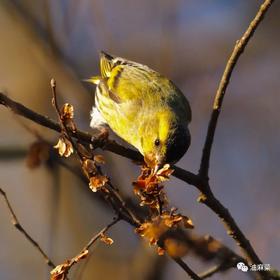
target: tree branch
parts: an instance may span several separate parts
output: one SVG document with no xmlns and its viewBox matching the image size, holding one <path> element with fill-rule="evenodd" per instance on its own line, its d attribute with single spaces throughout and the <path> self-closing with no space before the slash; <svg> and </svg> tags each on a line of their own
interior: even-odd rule
<svg viewBox="0 0 280 280">
<path fill-rule="evenodd" d="M 97 136 L 93 136 L 88 133 L 83 131 L 77 130 L 75 133 L 69 132 L 71 136 L 92 145 L 95 148 L 101 148 L 132 160 L 137 161 L 143 161 L 143 158 L 141 154 L 133 149 L 127 148 L 119 144 L 115 141 L 107 139 L 105 143 L 103 142 L 105 141 Z M 0 104 L 6 107 L 11 109 L 13 112 L 38 124 L 58 132 L 61 132 L 61 128 L 59 123 L 53 120 L 46 116 L 40 114 L 11 99 L 7 96 L 0 92 Z M 173 175 L 179 179 L 184 178 L 183 180 L 188 183 L 192 185 L 197 185 L 202 182 L 199 177 L 193 173 L 182 169 L 176 166 L 173 166 L 174 171 Z"/>
<path fill-rule="evenodd" d="M 86 258 L 88 255 L 88 251 L 93 244 L 99 239 L 113 226 L 120 221 L 120 217 L 113 219 L 113 221 L 106 226 L 90 239 L 90 240 L 82 250 L 76 256 L 69 260 L 67 260 L 62 264 L 61 264 L 54 268 L 55 269 L 51 272 L 52 278 L 50 279 L 65 279 L 73 265 L 77 263 L 82 259 Z"/>
<path fill-rule="evenodd" d="M 211 268 L 200 274 L 199 273 L 199 277 L 202 279 L 205 279 L 210 277 L 219 272 L 223 271 L 223 264 L 219 264 L 219 265 L 214 266 Z"/>
<path fill-rule="evenodd" d="M 117 218 L 116 218 L 109 224 L 102 229 L 99 233 L 92 237 L 90 241 L 87 244 L 82 250 L 81 252 L 89 249 L 101 236 L 107 232 L 110 228 L 121 220 L 121 218 L 119 217 Z"/>
<path fill-rule="evenodd" d="M 117 192 L 115 187 L 112 184 L 108 177 L 108 182 L 104 183 L 107 186 L 107 190 L 103 194 L 106 199 L 107 195 L 110 199 L 109 201 L 112 206 L 118 215 L 122 217 L 122 219 L 127 219 L 131 222 L 136 226 L 138 226 L 142 223 L 140 221 L 128 207 L 127 207 L 125 202 L 118 192 Z M 79 149 L 77 144 L 72 138 L 72 134 L 74 137 L 77 133 L 76 126 L 73 121 L 72 123 L 75 129 L 70 129 L 66 126 L 64 118 L 61 115 L 57 99 L 56 86 L 56 81 L 53 79 L 51 79 L 51 85 L 53 96 L 52 102 L 58 117 L 62 133 L 65 134 L 73 147 L 75 152 L 77 153 L 80 159 L 81 166 L 83 166 L 83 163 L 86 159 Z M 96 172 L 103 176 L 103 174 L 100 167 L 95 166 L 96 168 Z M 85 173 L 87 178 L 91 178 L 86 169 L 83 169 L 84 173 Z M 112 202 L 115 200 L 118 201 L 120 208 Z M 80 140 L 78 136 L 76 136 L 76 140 Z M 91 158 L 94 158 L 93 154 L 91 152 Z M 123 214 L 122 209 L 124 212 Z"/>
<path fill-rule="evenodd" d="M 256 15 L 241 38 L 236 43 L 227 63 L 215 96 L 212 114 L 209 122 L 207 134 L 202 154 L 202 157 L 199 172 L 199 177 L 204 181 L 203 185 L 199 187 L 201 194 L 199 201 L 205 204 L 219 216 L 228 230 L 228 234 L 233 238 L 242 249 L 252 263 L 258 264 L 262 262 L 256 253 L 249 241 L 245 236 L 236 223 L 227 208 L 224 207 L 212 192 L 208 183 L 209 177 L 209 167 L 211 151 L 219 115 L 221 110 L 222 104 L 232 73 L 237 62 L 255 31 L 264 17 L 265 14 L 273 2 L 273 0 L 265 0 L 259 9 Z M 259 271 L 264 279 L 269 279 L 268 273 Z"/>
<path fill-rule="evenodd" d="M 202 178 L 208 179 L 209 166 L 211 151 L 218 119 L 221 110 L 223 99 L 225 95 L 232 73 L 237 62 L 255 31 L 264 17 L 264 16 L 273 2 L 275 0 L 265 0 L 259 9 L 255 17 L 249 25 L 247 29 L 240 39 L 236 43 L 226 65 L 225 69 L 218 87 L 214 101 L 212 114 L 209 122 L 207 134 L 203 150 L 200 168 L 199 173 Z"/>
<path fill-rule="evenodd" d="M 212 210 L 218 215 L 225 225 L 227 229 L 227 233 L 232 237 L 241 248 L 250 261 L 252 263 L 257 264 L 261 264 L 263 263 L 257 255 L 255 251 L 249 241 L 245 236 L 238 226 L 230 213 L 213 194 L 209 186 L 204 185 L 202 193 L 199 198 L 199 202 L 201 202 L 208 206 Z"/>
<path fill-rule="evenodd" d="M 171 258 L 187 273 L 190 277 L 190 279 L 197 280 L 201 280 L 201 278 L 193 271 L 192 270 L 182 259 L 173 257 Z"/>
<path fill-rule="evenodd" d="M 0 193 L 3 197 L 12 218 L 12 223 L 15 227 L 16 229 L 20 231 L 31 244 L 38 250 L 45 260 L 48 266 L 52 268 L 55 268 L 55 264 L 54 263 L 47 255 L 40 246 L 27 232 L 22 226 L 19 222 L 15 213 L 9 201 L 5 192 L 0 187 Z"/>
</svg>

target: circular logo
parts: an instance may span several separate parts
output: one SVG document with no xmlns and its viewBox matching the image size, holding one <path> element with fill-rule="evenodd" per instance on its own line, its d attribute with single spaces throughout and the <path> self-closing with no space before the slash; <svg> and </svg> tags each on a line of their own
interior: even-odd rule
<svg viewBox="0 0 280 280">
<path fill-rule="evenodd" d="M 238 265 L 237 266 L 238 270 L 240 270 L 244 272 L 247 272 L 248 270 L 248 266 L 243 263 L 244 262 L 240 262 L 236 264 Z"/>
</svg>

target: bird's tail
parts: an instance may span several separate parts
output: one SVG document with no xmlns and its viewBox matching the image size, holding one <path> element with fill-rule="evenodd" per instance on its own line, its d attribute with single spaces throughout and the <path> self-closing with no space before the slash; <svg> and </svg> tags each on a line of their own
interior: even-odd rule
<svg viewBox="0 0 280 280">
<path fill-rule="evenodd" d="M 106 78 L 110 77 L 110 73 L 111 73 L 113 66 L 114 68 L 114 63 L 113 61 L 114 57 L 102 51 L 100 53 L 100 69 L 102 78 Z"/>
</svg>

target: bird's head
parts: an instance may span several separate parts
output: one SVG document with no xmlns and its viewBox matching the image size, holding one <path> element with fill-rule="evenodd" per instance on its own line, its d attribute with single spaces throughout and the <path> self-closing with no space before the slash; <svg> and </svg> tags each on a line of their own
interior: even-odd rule
<svg viewBox="0 0 280 280">
<path fill-rule="evenodd" d="M 144 156 L 144 159 L 147 165 L 151 167 L 159 166 L 159 167 L 166 163 L 174 163 L 178 161 L 186 152 L 190 144 L 190 134 L 186 124 L 181 124 L 180 121 L 174 118 L 167 113 L 161 113 L 144 125 L 141 140 L 141 148 L 139 149 Z"/>
</svg>

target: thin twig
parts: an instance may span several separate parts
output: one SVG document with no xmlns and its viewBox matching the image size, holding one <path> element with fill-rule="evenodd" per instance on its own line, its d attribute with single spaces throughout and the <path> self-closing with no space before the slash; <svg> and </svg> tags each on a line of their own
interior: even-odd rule
<svg viewBox="0 0 280 280">
<path fill-rule="evenodd" d="M 109 199 L 108 201 L 116 212 L 117 213 L 122 216 L 123 219 L 133 223 L 135 225 L 133 226 L 138 226 L 142 223 L 140 221 L 134 214 L 126 205 L 125 201 L 123 199 L 116 190 L 116 189 L 112 184 L 109 179 L 107 180 L 109 180 L 106 185 L 109 188 L 107 189 L 110 193 Z M 53 97 L 52 101 L 59 119 L 60 124 L 61 128 L 61 132 L 66 135 L 68 139 L 71 143 L 74 149 L 78 155 L 80 159 L 81 164 L 83 163 L 84 159 L 84 157 L 79 150 L 75 142 L 72 138 L 70 132 L 71 132 L 66 126 L 61 115 L 57 99 L 56 86 L 56 82 L 53 78 L 51 81 L 51 85 L 53 96 Z M 103 175 L 103 174 L 100 168 L 96 168 L 96 170 L 101 174 L 99 175 Z M 118 201 L 120 208 L 119 208 L 115 205 L 114 200 Z M 107 193 L 105 193 L 105 198 L 107 195 Z M 124 210 L 124 213 L 121 211 L 120 210 Z M 76 130 L 75 132 L 74 136 L 76 134 Z M 78 136 L 76 138 L 79 140 Z M 89 179 L 89 174 L 87 176 Z"/>
<path fill-rule="evenodd" d="M 52 103 L 54 107 L 58 117 L 60 125 L 61 131 L 61 133 L 66 135 L 68 139 L 71 143 L 73 147 L 77 153 L 81 161 L 83 161 L 83 158 L 76 144 L 73 140 L 71 136 L 71 133 L 75 135 L 76 131 L 69 130 L 65 124 L 62 118 L 59 107 L 57 99 L 56 84 L 55 78 L 54 80 L 52 77 L 50 84 L 51 84 L 52 94 L 53 94 Z"/>
<path fill-rule="evenodd" d="M 91 239 L 87 244 L 81 251 L 82 252 L 86 250 L 90 250 L 89 249 L 101 236 L 107 232 L 110 228 L 121 220 L 121 217 L 117 217 L 119 218 L 115 218 L 111 223 L 104 227 L 101 231 L 91 238 Z"/>
<path fill-rule="evenodd" d="M 216 265 L 212 267 L 204 272 L 200 273 L 199 276 L 201 279 L 205 279 L 210 277 L 219 272 L 223 271 L 223 264 L 218 264 L 220 265 Z"/>
<path fill-rule="evenodd" d="M 232 268 L 236 268 L 236 264 L 238 263 L 232 262 L 228 262 L 230 263 L 224 262 L 221 263 L 217 265 L 213 265 L 215 266 L 211 267 L 205 271 L 199 274 L 199 277 L 202 279 L 206 279 L 211 277 L 215 274 L 219 273 L 223 273 L 227 271 L 228 269 Z M 253 272 L 249 270 L 247 273 L 248 276 L 252 279 L 256 279 L 256 272 Z M 274 279 L 273 277 L 270 279 Z M 246 262 L 245 263 L 246 265 Z"/>
<path fill-rule="evenodd" d="M 50 82 L 51 87 L 53 96 L 52 101 L 53 107 L 54 107 L 59 120 L 61 129 L 66 131 L 65 132 L 65 134 L 67 129 L 66 126 L 64 124 L 63 120 L 62 120 L 60 111 L 57 99 L 56 87 L 56 83 L 55 79 L 52 78 Z"/>
<path fill-rule="evenodd" d="M 247 29 L 240 39 L 236 43 L 232 52 L 228 60 L 223 74 L 216 93 L 214 101 L 212 114 L 209 122 L 207 134 L 203 150 L 200 168 L 199 173 L 202 178 L 208 179 L 209 166 L 211 151 L 213 143 L 216 128 L 219 115 L 220 115 L 223 99 L 225 95 L 232 73 L 237 62 L 247 45 L 250 39 L 259 25 L 274 0 L 265 0 L 259 9 L 255 17 L 249 25 Z"/>
<path fill-rule="evenodd" d="M 265 0 L 259 9 L 256 15 L 241 38 L 236 43 L 227 63 L 218 88 L 214 101 L 212 114 L 209 122 L 207 134 L 203 150 L 199 173 L 200 178 L 204 180 L 204 184 L 200 187 L 201 192 L 200 201 L 213 210 L 222 220 L 228 230 L 228 234 L 232 237 L 243 250 L 246 255 L 251 262 L 257 264 L 261 264 L 262 262 L 256 253 L 249 241 L 245 236 L 236 223 L 227 208 L 222 205 L 218 199 L 216 199 L 210 188 L 208 182 L 209 176 L 208 178 L 210 159 L 211 151 L 218 119 L 221 109 L 224 96 L 231 77 L 231 75 L 237 62 L 255 31 L 264 17 L 265 14 L 273 2 L 273 0 Z M 264 279 L 269 279 L 268 273 L 259 271 Z"/>
<path fill-rule="evenodd" d="M 172 258 L 185 272 L 189 275 L 190 279 L 197 280 L 201 280 L 201 278 L 186 264 L 182 259 L 173 257 Z"/>
<path fill-rule="evenodd" d="M 106 226 L 90 239 L 90 240 L 82 250 L 76 256 L 69 260 L 67 260 L 61 265 L 56 266 L 59 267 L 64 267 L 64 268 L 61 272 L 64 276 L 68 276 L 67 275 L 74 264 L 78 263 L 81 259 L 87 257 L 88 255 L 88 251 L 93 244 L 99 239 L 113 226 L 121 220 L 121 218 L 120 217 L 113 219 L 113 221 L 111 223 Z M 55 268 L 54 272 L 56 270 Z"/>
<path fill-rule="evenodd" d="M 19 222 L 14 212 L 4 191 L 0 188 L 0 192 L 3 196 L 12 217 L 12 222 L 15 227 L 21 232 L 22 232 L 27 239 L 35 246 L 43 256 L 46 261 L 47 264 L 52 268 L 56 267 L 55 266 L 54 264 L 38 244 L 23 228 L 19 223 Z M 81 250 L 80 254 L 84 251 L 89 249 L 92 245 L 99 238 L 102 233 L 104 234 L 110 228 L 120 220 L 118 217 L 117 219 L 115 219 L 109 224 L 105 227 L 89 241 L 85 247 Z M 192 235 L 192 237 L 188 237 L 190 242 L 191 242 L 190 246 L 192 247 L 193 246 L 197 248 L 201 246 L 195 244 L 198 243 L 196 242 L 201 243 L 201 237 L 199 237 Z M 228 253 L 238 260 L 242 260 L 245 262 L 241 257 L 237 255 L 228 248 L 224 246 L 225 250 L 230 252 Z M 207 246 L 203 246 L 205 251 L 205 252 L 195 252 L 203 258 L 205 253 L 206 252 L 206 256 L 207 254 Z M 183 267 L 181 260 L 179 259 L 178 258 L 176 262 L 183 268 L 186 269 L 186 263 Z M 77 257 L 73 257 L 71 263 L 71 267 L 74 263 L 73 260 Z"/>
<path fill-rule="evenodd" d="M 221 220 L 224 224 L 227 230 L 228 235 L 232 237 L 241 248 L 244 253 L 249 261 L 254 264 L 261 264 L 263 263 L 258 256 L 255 251 L 250 242 L 246 237 L 239 227 L 226 207 L 222 205 L 220 201 L 215 197 L 211 190 L 209 185 L 204 184 L 201 190 L 202 192 L 198 200 L 200 202 L 206 205 L 219 216 Z M 258 271 L 263 276 L 264 280 L 269 278 L 269 272 L 265 271 Z"/>
<path fill-rule="evenodd" d="M 74 149 L 78 155 L 80 159 L 81 163 L 81 165 L 84 160 L 83 156 L 79 150 L 75 142 L 72 138 L 70 132 L 71 132 L 66 126 L 61 116 L 57 99 L 56 86 L 56 82 L 53 78 L 51 81 L 51 85 L 53 96 L 52 102 L 58 116 L 61 128 L 62 133 L 66 135 L 68 139 L 71 143 Z M 108 179 L 109 180 L 106 184 L 111 195 L 119 202 L 120 206 L 120 207 L 130 218 L 133 222 L 135 226 L 139 226 L 141 223 L 139 219 L 134 214 L 126 205 L 125 201 L 116 190 L 116 189 L 112 184 L 110 180 Z M 101 168 L 97 168 L 98 172 L 102 175 L 103 175 Z M 127 217 L 121 213 L 122 214 L 122 218 L 126 219 Z M 120 211 L 114 207 L 117 211 L 118 214 L 120 214 Z M 75 132 L 74 136 L 76 134 L 76 130 Z M 78 136 L 77 139 L 79 140 Z"/>
<path fill-rule="evenodd" d="M 12 223 L 15 227 L 15 228 L 19 230 L 34 247 L 38 250 L 45 260 L 48 266 L 52 268 L 55 268 L 55 264 L 54 263 L 47 255 L 37 242 L 32 238 L 22 226 L 19 222 L 15 213 L 11 205 L 5 192 L 0 187 L 0 193 L 3 197 L 12 218 Z"/>
<path fill-rule="evenodd" d="M 205 262 L 209 262 L 211 261 L 217 263 L 215 272 L 214 271 L 214 267 L 198 275 L 202 278 L 206 277 L 203 274 L 213 273 L 213 274 L 219 272 L 224 272 L 232 268 L 236 268 L 237 263 L 242 262 L 249 267 L 248 262 L 244 258 L 237 254 L 228 247 L 219 241 L 208 235 L 203 236 L 199 236 L 195 234 L 191 233 L 185 233 L 185 241 L 188 247 L 193 253 L 199 257 Z M 255 273 L 249 271 L 251 277 L 253 277 Z"/>
</svg>

